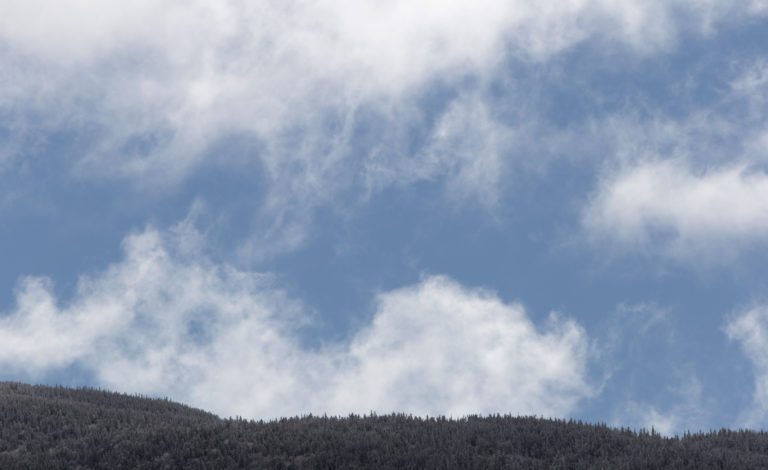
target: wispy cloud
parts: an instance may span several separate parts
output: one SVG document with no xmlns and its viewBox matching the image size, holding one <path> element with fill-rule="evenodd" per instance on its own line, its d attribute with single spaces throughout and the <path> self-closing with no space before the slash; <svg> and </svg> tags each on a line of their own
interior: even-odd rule
<svg viewBox="0 0 768 470">
<path fill-rule="evenodd" d="M 724 326 L 724 330 L 730 340 L 739 342 L 742 350 L 752 364 L 754 379 L 753 403 L 750 408 L 744 410 L 738 420 L 738 425 L 754 428 L 760 428 L 764 425 L 766 416 L 768 416 L 768 308 L 762 305 L 757 306 L 737 315 L 733 315 Z"/>
<path fill-rule="evenodd" d="M 311 217 L 301 212 L 337 199 L 352 187 L 359 196 L 373 189 L 414 180 L 414 175 L 445 180 L 450 194 L 492 205 L 498 198 L 496 179 L 504 166 L 504 142 L 521 133 L 503 127 L 487 109 L 492 96 L 466 93 L 438 119 L 425 119 L 425 110 L 413 103 L 439 84 L 461 88 L 463 82 L 491 83 L 511 58 L 535 65 L 589 39 L 640 54 L 670 49 L 683 31 L 705 34 L 718 24 L 750 13 L 743 3 L 725 6 L 709 1 L 606 2 L 597 0 L 560 2 L 502 1 L 401 1 L 239 2 L 199 0 L 192 2 L 121 2 L 104 5 L 72 0 L 51 5 L 35 1 L 5 1 L 0 26 L 0 117 L 0 124 L 12 136 L 0 151 L 0 157 L 9 162 L 54 137 L 78 142 L 64 167 L 84 178 L 126 178 L 148 189 L 173 188 L 207 161 L 219 159 L 215 145 L 233 135 L 247 134 L 260 144 L 251 157 L 262 162 L 269 188 L 270 230 L 285 230 L 288 239 L 302 240 L 300 221 Z M 467 141 L 450 136 L 469 124 L 472 137 Z M 462 122 L 456 112 L 467 111 L 479 121 Z M 425 146 L 413 148 L 413 133 L 422 135 Z M 373 137 L 364 131 L 375 121 Z"/>
<path fill-rule="evenodd" d="M 636 424 L 639 429 L 654 430 L 658 433 L 666 436 L 681 435 L 687 431 L 693 432 L 710 430 L 705 420 L 708 407 L 702 393 L 702 386 L 696 377 L 690 376 L 687 381 L 669 389 L 677 397 L 674 403 L 664 405 L 661 409 L 656 405 L 628 400 L 624 405 L 620 419 L 615 422 L 618 427 L 630 423 Z"/>
<path fill-rule="evenodd" d="M 696 360 L 690 356 L 690 347 L 685 344 L 685 336 L 675 327 L 674 312 L 650 302 L 637 304 L 620 304 L 612 315 L 605 320 L 601 326 L 590 332 L 595 339 L 596 358 L 594 365 L 602 369 L 604 377 L 600 395 L 594 400 L 601 409 L 608 410 L 611 425 L 651 430 L 666 435 L 691 431 L 709 429 L 715 399 L 706 395 L 696 369 Z"/>
</svg>

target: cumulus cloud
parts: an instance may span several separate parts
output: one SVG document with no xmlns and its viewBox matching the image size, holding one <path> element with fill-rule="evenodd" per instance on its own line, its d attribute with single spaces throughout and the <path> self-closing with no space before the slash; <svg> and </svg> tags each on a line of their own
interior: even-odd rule
<svg viewBox="0 0 768 470">
<path fill-rule="evenodd" d="M 590 235 L 597 239 L 613 241 L 624 247 L 643 250 L 657 250 L 666 255 L 683 258 L 735 255 L 752 244 L 761 242 L 768 233 L 768 176 L 763 171 L 753 170 L 744 165 L 736 165 L 712 168 L 697 172 L 679 159 L 643 162 L 630 166 L 604 178 L 584 213 L 583 222 Z"/>
<path fill-rule="evenodd" d="M 730 340 L 739 342 L 744 353 L 752 363 L 755 383 L 754 387 L 752 408 L 743 412 L 739 419 L 741 425 L 756 428 L 762 427 L 768 414 L 768 309 L 764 306 L 758 306 L 731 318 L 724 327 L 725 332 Z"/>
<path fill-rule="evenodd" d="M 579 399 L 591 393 L 585 381 L 587 354 L 587 339 L 583 330 L 574 322 L 552 317 L 549 331 L 539 333 L 519 305 L 507 305 L 488 292 L 467 290 L 447 278 L 433 276 L 416 286 L 381 294 L 376 314 L 371 325 L 357 334 L 348 351 L 347 358 L 351 363 L 332 398 L 338 408 L 351 403 L 357 408 L 375 404 L 375 409 L 396 409 L 420 412 L 432 410 L 458 415 L 478 410 L 485 412 L 502 409 L 517 413 L 535 413 L 562 415 L 573 409 Z"/>
<path fill-rule="evenodd" d="M 417 285 L 379 294 L 373 320 L 347 343 L 329 344 L 315 350 L 302 346 L 301 331 L 312 331 L 306 308 L 277 289 L 269 276 L 213 263 L 200 253 L 203 239 L 185 223 L 166 233 L 150 229 L 124 239 L 124 259 L 100 273 L 79 279 L 76 293 L 66 303 L 56 298 L 49 280 L 27 277 L 18 284 L 16 308 L 0 317 L 0 363 L 4 371 L 36 380 L 73 367 L 93 375 L 95 384 L 117 390 L 167 396 L 226 415 L 238 415 L 260 418 L 311 412 L 335 414 L 400 411 L 431 415 L 500 412 L 565 416 L 593 392 L 586 380 L 588 338 L 582 328 L 571 320 L 552 317 L 544 331 L 534 326 L 521 305 L 504 303 L 490 292 L 465 288 L 445 277 L 428 277 Z"/>
</svg>

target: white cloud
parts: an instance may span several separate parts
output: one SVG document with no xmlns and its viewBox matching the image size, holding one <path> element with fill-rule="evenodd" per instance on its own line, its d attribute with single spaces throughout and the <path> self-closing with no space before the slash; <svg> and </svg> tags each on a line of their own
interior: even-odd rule
<svg viewBox="0 0 768 470">
<path fill-rule="evenodd" d="M 739 5 L 718 7 L 716 2 L 706 1 L 640 2 L 632 1 L 620 3 L 583 0 L 533 2 L 524 0 L 508 2 L 485 0 L 473 2 L 428 0 L 381 2 L 371 1 L 291 1 L 278 4 L 262 1 L 248 3 L 201 0 L 183 3 L 176 0 L 119 2 L 105 5 L 79 0 L 69 0 L 50 5 L 42 1 L 5 0 L 1 32 L 6 42 L 45 59 L 62 63 L 80 63 L 109 55 L 114 49 L 129 46 L 163 49 L 174 63 L 183 62 L 213 48 L 250 48 L 265 40 L 272 41 L 261 51 L 288 52 L 319 66 L 314 75 L 348 74 L 350 69 L 370 69 L 376 87 L 401 87 L 405 82 L 462 64 L 475 65 L 490 62 L 506 40 L 531 55 L 545 57 L 595 34 L 605 34 L 640 48 L 657 47 L 675 36 L 679 30 L 705 21 L 713 14 L 726 15 L 739 11 Z M 251 57 L 254 62 L 265 57 Z M 196 36 L 183 33 L 196 32 Z"/>
<path fill-rule="evenodd" d="M 125 258 L 101 273 L 80 279 L 74 298 L 64 303 L 55 298 L 48 280 L 28 277 L 19 283 L 16 308 L 0 318 L 0 364 L 7 375 L 37 380 L 72 366 L 92 373 L 98 385 L 122 391 L 164 395 L 226 415 L 272 417 L 310 412 L 335 414 L 400 411 L 422 414 L 503 412 L 565 416 L 593 391 L 586 380 L 588 338 L 574 321 L 552 317 L 546 331 L 537 330 L 520 305 L 506 304 L 489 292 L 466 289 L 445 277 L 431 277 L 414 286 L 381 294 L 373 320 L 348 343 L 331 344 L 315 350 L 300 346 L 299 327 L 310 325 L 301 305 L 276 289 L 269 277 L 212 263 L 199 253 L 203 242 L 187 222 L 166 233 L 150 230 L 129 236 L 124 242 Z"/>
<path fill-rule="evenodd" d="M 182 2 L 173 0 L 98 3 L 74 0 L 56 2 L 4 0 L 0 28 L 0 114 L 3 126 L 25 131 L 12 134 L 26 146 L 52 132 L 74 133 L 87 143 L 78 167 L 81 174 L 111 175 L 168 184 L 181 179 L 207 157 L 211 145 L 232 134 L 249 133 L 266 144 L 259 153 L 277 189 L 306 203 L 326 197 L 338 185 L 348 184 L 357 172 L 348 169 L 373 155 L 347 148 L 359 111 L 371 108 L 391 126 L 407 128 L 419 118 L 411 103 L 415 95 L 435 80 L 449 83 L 471 76 L 487 79 L 509 53 L 533 61 L 543 60 L 588 38 L 599 37 L 644 53 L 671 46 L 682 29 L 706 30 L 712 22 L 744 14 L 740 4 L 725 6 L 709 1 L 645 1 L 609 2 L 601 0 L 536 1 L 335 1 L 246 2 L 201 0 Z M 486 178 L 473 175 L 490 171 L 462 157 L 461 181 L 475 186 L 470 192 L 487 199 Z M 377 144 L 378 150 L 409 159 L 406 142 Z M 406 130 L 390 133 L 388 137 L 407 137 Z"/>
<path fill-rule="evenodd" d="M 739 315 L 733 316 L 725 326 L 724 330 L 730 340 L 735 340 L 739 342 L 744 353 L 752 363 L 755 383 L 752 408 L 744 411 L 739 419 L 739 425 L 754 428 L 760 428 L 764 426 L 765 419 L 768 415 L 768 309 L 764 306 L 757 306 Z"/>
<path fill-rule="evenodd" d="M 751 169 L 741 164 L 708 169 L 697 172 L 683 161 L 669 160 L 642 162 L 619 171 L 604 178 L 585 211 L 583 222 L 590 235 L 596 239 L 613 241 L 622 246 L 640 250 L 657 251 L 670 256 L 691 259 L 710 259 L 714 257 L 730 257 L 753 244 L 762 242 L 768 232 L 768 175 L 761 171 Z"/>
<path fill-rule="evenodd" d="M 415 286 L 383 294 L 379 298 L 379 307 L 371 325 L 359 333 L 352 343 L 346 358 L 350 363 L 331 400 L 337 408 L 396 410 L 449 413 L 455 416 L 468 413 L 506 410 L 513 413 L 534 413 L 562 416 L 572 410 L 580 399 L 590 394 L 590 388 L 585 382 L 587 355 L 587 337 L 576 323 L 552 317 L 550 331 L 539 333 L 519 305 L 505 305 L 489 292 L 466 290 L 451 280 L 434 276 Z"/>
</svg>

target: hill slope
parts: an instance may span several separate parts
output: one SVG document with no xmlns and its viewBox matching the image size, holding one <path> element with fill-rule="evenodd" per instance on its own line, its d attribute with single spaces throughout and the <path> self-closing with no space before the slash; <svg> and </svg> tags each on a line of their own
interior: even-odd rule
<svg viewBox="0 0 768 470">
<path fill-rule="evenodd" d="M 726 431 L 673 438 L 574 422 L 510 416 L 474 417 L 458 420 L 439 418 L 424 419 L 401 415 L 336 418 L 306 417 L 264 422 L 220 419 L 214 415 L 165 400 L 136 397 L 89 389 L 34 386 L 16 383 L 0 383 L 0 468 L 290 468 L 718 468 L 768 468 L 768 434 L 743 431 Z"/>
</svg>

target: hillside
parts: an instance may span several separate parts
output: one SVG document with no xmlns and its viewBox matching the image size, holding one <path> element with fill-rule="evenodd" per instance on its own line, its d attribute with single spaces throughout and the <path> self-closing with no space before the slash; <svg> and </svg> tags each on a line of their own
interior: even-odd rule
<svg viewBox="0 0 768 470">
<path fill-rule="evenodd" d="M 96 390 L 0 383 L 0 468 L 80 468 L 85 469 L 146 468 L 468 468 L 768 468 L 768 434 L 745 431 L 722 431 L 668 439 L 655 434 L 574 422 L 510 416 L 473 417 L 457 420 L 438 418 L 423 419 L 402 415 L 333 418 L 312 416 L 267 422 L 221 419 L 211 414 L 166 400 L 137 397 Z"/>
</svg>

